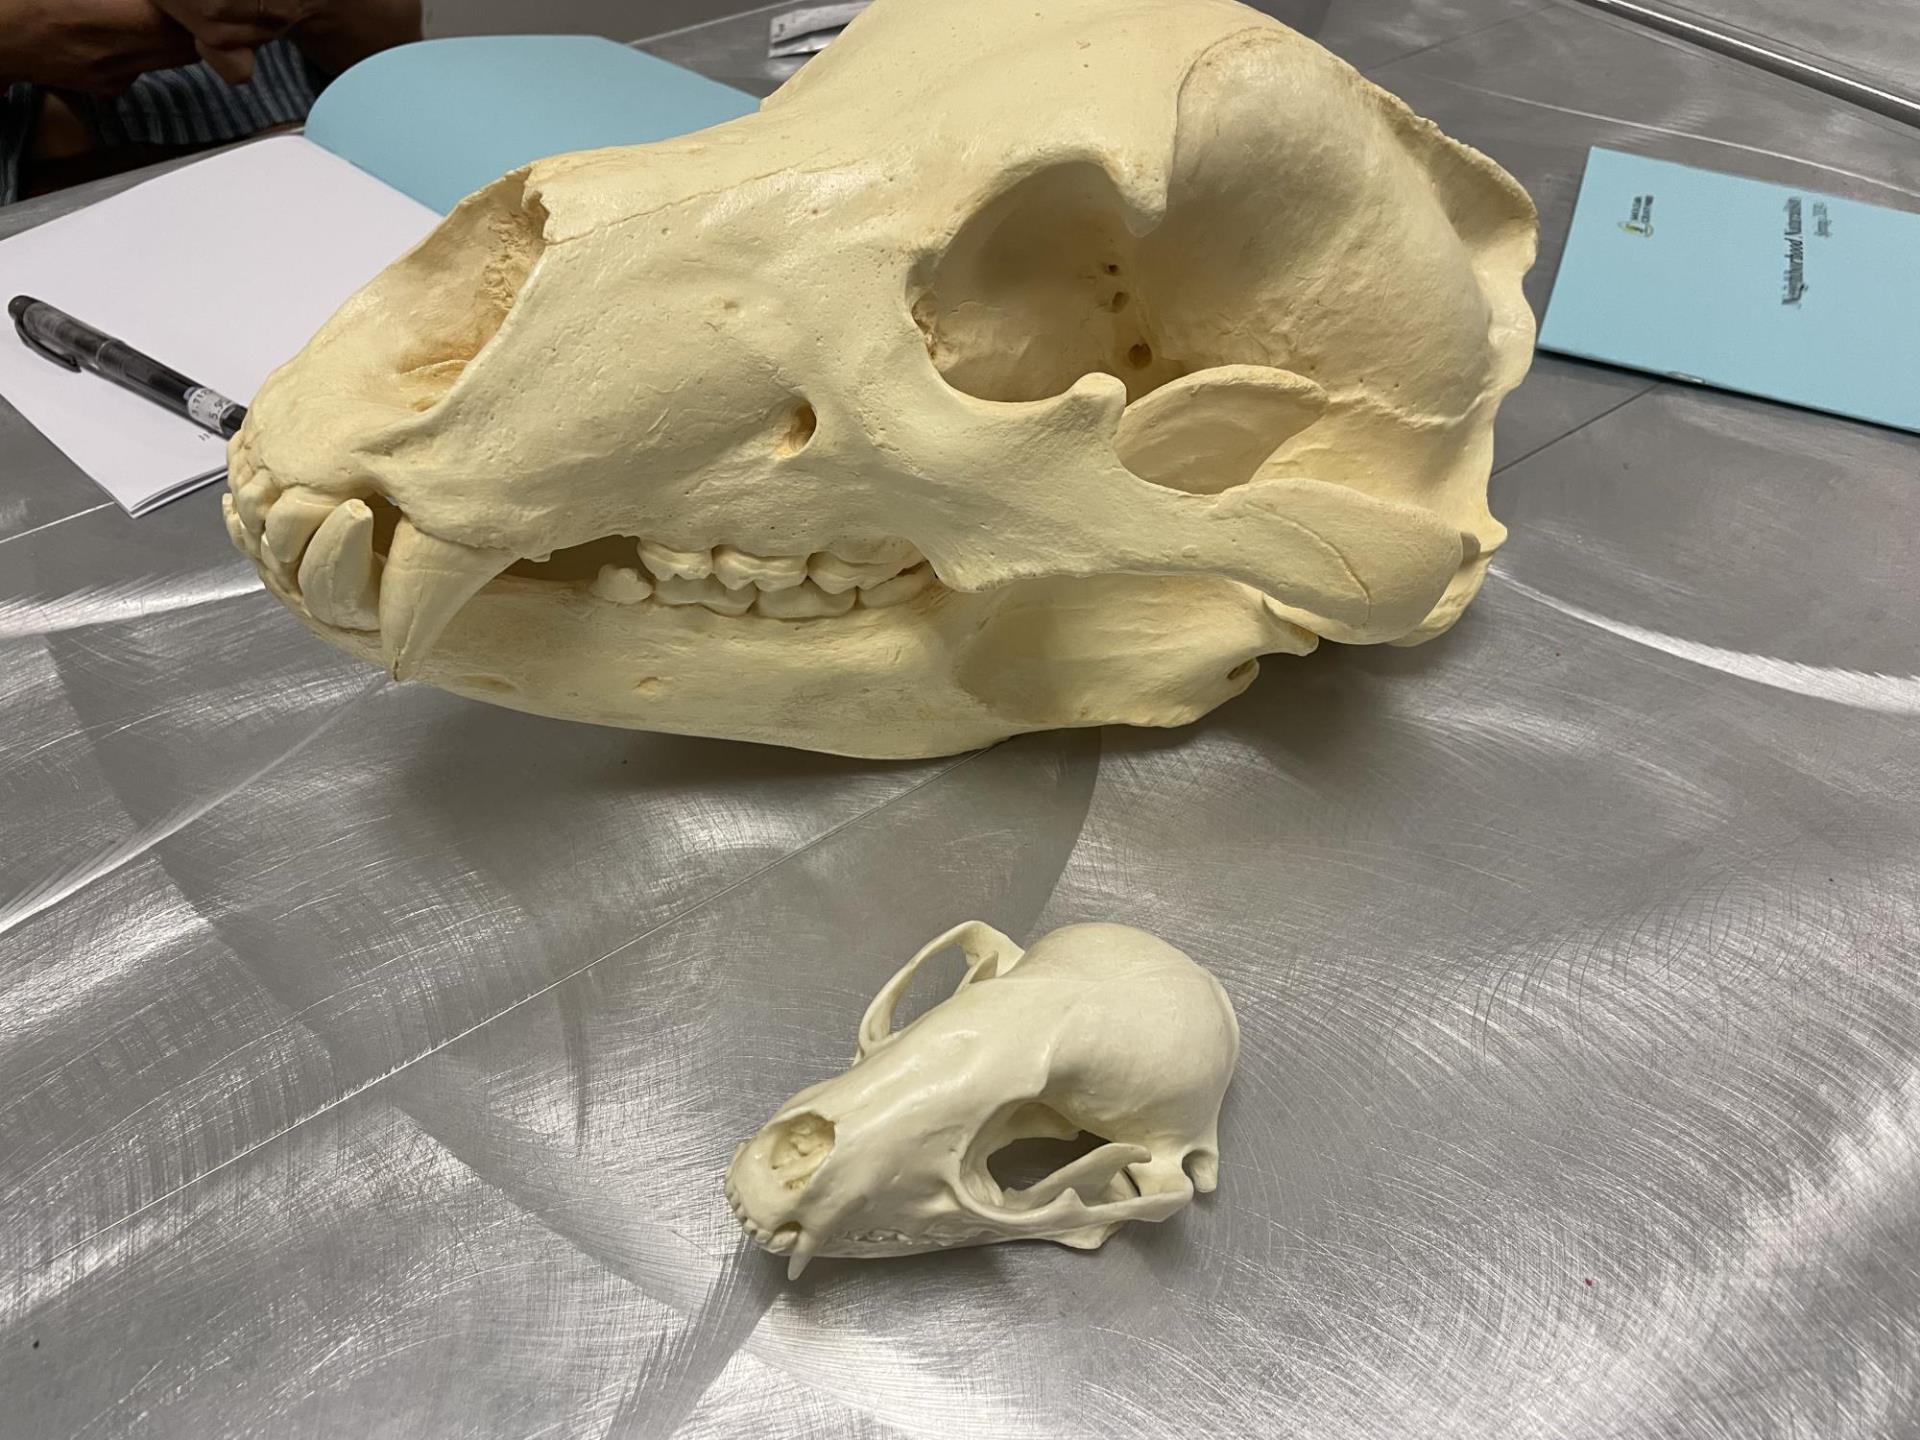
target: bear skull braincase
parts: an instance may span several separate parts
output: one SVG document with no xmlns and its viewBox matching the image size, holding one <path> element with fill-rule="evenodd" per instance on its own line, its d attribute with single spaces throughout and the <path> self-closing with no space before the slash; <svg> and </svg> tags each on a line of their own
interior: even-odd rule
<svg viewBox="0 0 1920 1440">
<path fill-rule="evenodd" d="M 1229 0 L 880 0 L 754 115 L 666 143 L 564 155 L 517 170 L 465 200 L 428 239 L 363 289 L 262 389 L 232 450 L 226 523 L 273 593 L 330 642 L 452 691 L 564 718 L 885 757 L 947 754 L 1020 732 L 1070 724 L 1185 724 L 1246 687 L 1262 653 L 1306 653 L 1320 640 L 1412 643 L 1444 630 L 1473 596 L 1504 533 L 1485 505 L 1494 411 L 1528 366 L 1534 325 L 1519 284 L 1534 255 L 1535 212 L 1516 182 L 1299 34 Z"/>
</svg>

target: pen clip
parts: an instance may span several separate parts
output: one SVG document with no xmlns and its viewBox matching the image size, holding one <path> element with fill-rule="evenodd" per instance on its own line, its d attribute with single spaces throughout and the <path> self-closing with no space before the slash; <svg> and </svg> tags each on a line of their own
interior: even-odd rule
<svg viewBox="0 0 1920 1440">
<path fill-rule="evenodd" d="M 30 305 L 20 309 L 14 316 L 15 328 L 21 340 L 28 346 L 50 361 L 77 372 L 82 368 L 75 357 L 42 339 L 31 331 L 27 323 L 27 315 L 31 309 Z"/>
</svg>

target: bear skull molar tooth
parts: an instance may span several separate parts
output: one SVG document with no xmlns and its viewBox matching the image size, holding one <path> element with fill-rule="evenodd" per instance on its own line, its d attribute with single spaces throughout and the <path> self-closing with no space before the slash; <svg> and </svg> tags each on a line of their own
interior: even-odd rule
<svg viewBox="0 0 1920 1440">
<path fill-rule="evenodd" d="M 687 140 L 554 157 L 510 174 L 464 201 L 433 235 L 353 298 L 260 392 L 231 451 L 231 532 L 277 595 L 329 641 L 432 683 L 564 717 L 880 756 L 931 756 L 1058 724 L 1184 724 L 1245 687 L 1254 657 L 1333 641 L 1411 643 L 1445 630 L 1476 591 L 1504 532 L 1485 507 L 1493 414 L 1531 357 L 1532 318 L 1519 289 L 1535 242 L 1532 205 L 1511 179 L 1301 36 L 1228 0 L 978 0 L 879 0 L 755 114 Z M 525 558 L 590 554 L 565 586 L 525 584 Z M 717 570 L 697 601 L 742 623 L 696 626 L 669 611 Z M 899 74 L 940 75 L 931 97 L 893 83 Z M 621 559 L 593 548 L 614 536 L 647 536 Z M 312 596 L 299 578 L 325 534 Z"/>
<path fill-rule="evenodd" d="M 763 594 L 758 603 L 758 612 L 765 617 L 791 620 L 825 618 L 844 615 L 853 609 L 856 597 L 851 593 L 830 594 L 823 591 L 810 580 L 795 587 Z"/>
<path fill-rule="evenodd" d="M 668 606 L 702 605 L 720 615 L 742 616 L 754 604 L 756 596 L 752 588 L 734 589 L 727 587 L 716 577 L 710 575 L 697 579 L 669 576 L 656 579 L 654 587 L 654 600 Z"/>
<path fill-rule="evenodd" d="M 715 546 L 711 553 L 713 572 L 724 584 L 734 588 L 752 586 L 764 592 L 796 587 L 808 577 L 807 556 L 757 556 L 731 546 Z"/>
<path fill-rule="evenodd" d="M 829 594 L 837 594 L 886 582 L 904 572 L 918 557 L 862 562 L 849 561 L 830 551 L 814 555 L 807 565 L 808 578 L 820 589 Z"/>
<path fill-rule="evenodd" d="M 697 581 L 713 574 L 713 552 L 709 549 L 678 549 L 653 540 L 642 540 L 638 547 L 641 563 L 656 581 L 681 580 Z"/>
</svg>

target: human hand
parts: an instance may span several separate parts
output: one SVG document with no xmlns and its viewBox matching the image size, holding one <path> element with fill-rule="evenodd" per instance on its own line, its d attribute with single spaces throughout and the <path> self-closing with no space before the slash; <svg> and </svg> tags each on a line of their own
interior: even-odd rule
<svg viewBox="0 0 1920 1440">
<path fill-rule="evenodd" d="M 33 82 L 46 87 L 109 95 L 123 92 L 141 73 L 190 63 L 196 54 L 193 36 L 148 0 L 0 0 L 0 78 Z"/>
<path fill-rule="evenodd" d="M 255 50 L 324 8 L 323 0 L 154 0 L 161 10 L 192 34 L 199 57 L 231 84 L 245 84 L 252 78 Z"/>
</svg>

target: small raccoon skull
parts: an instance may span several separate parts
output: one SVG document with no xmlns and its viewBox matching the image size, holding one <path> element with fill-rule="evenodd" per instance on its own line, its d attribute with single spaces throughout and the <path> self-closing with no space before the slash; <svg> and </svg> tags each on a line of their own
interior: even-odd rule
<svg viewBox="0 0 1920 1440">
<path fill-rule="evenodd" d="M 1143 931 L 1112 924 L 1081 924 L 1054 931 L 1026 951 L 981 922 L 968 922 L 934 939 L 880 991 L 861 1022 L 855 1064 L 843 1075 L 798 1093 L 735 1155 L 725 1180 L 729 1206 L 754 1242 L 789 1259 L 789 1275 L 796 1278 L 814 1255 L 871 1258 L 1020 1239 L 1044 1239 L 1096 1249 L 1126 1220 L 1163 1220 L 1218 1183 L 1218 1113 L 1238 1055 L 1238 1028 L 1232 1008 L 1219 984 L 1183 953 Z M 1086 1131 L 1106 1142 L 1025 1188 L 1004 1189 L 987 1163 L 1004 1145 L 1030 1138 L 1072 1139 Z M 896 1033 L 892 1028 L 894 1007 L 922 963 L 956 943 L 970 963 L 953 995 Z"/>
<path fill-rule="evenodd" d="M 1296 33 L 1229 0 L 881 0 L 752 116 L 671 142 L 557 157 L 512 173 L 466 200 L 431 237 L 358 294 L 262 390 L 231 450 L 228 529 L 276 595 L 330 642 L 457 692 L 559 717 L 879 756 L 931 756 L 1057 725 L 1186 723 L 1246 687 L 1262 653 L 1304 653 L 1320 640 L 1415 642 L 1446 628 L 1475 593 L 1503 532 L 1485 501 L 1494 410 L 1530 360 L 1533 323 L 1519 287 L 1534 252 L 1534 210 L 1511 178 Z"/>
</svg>

